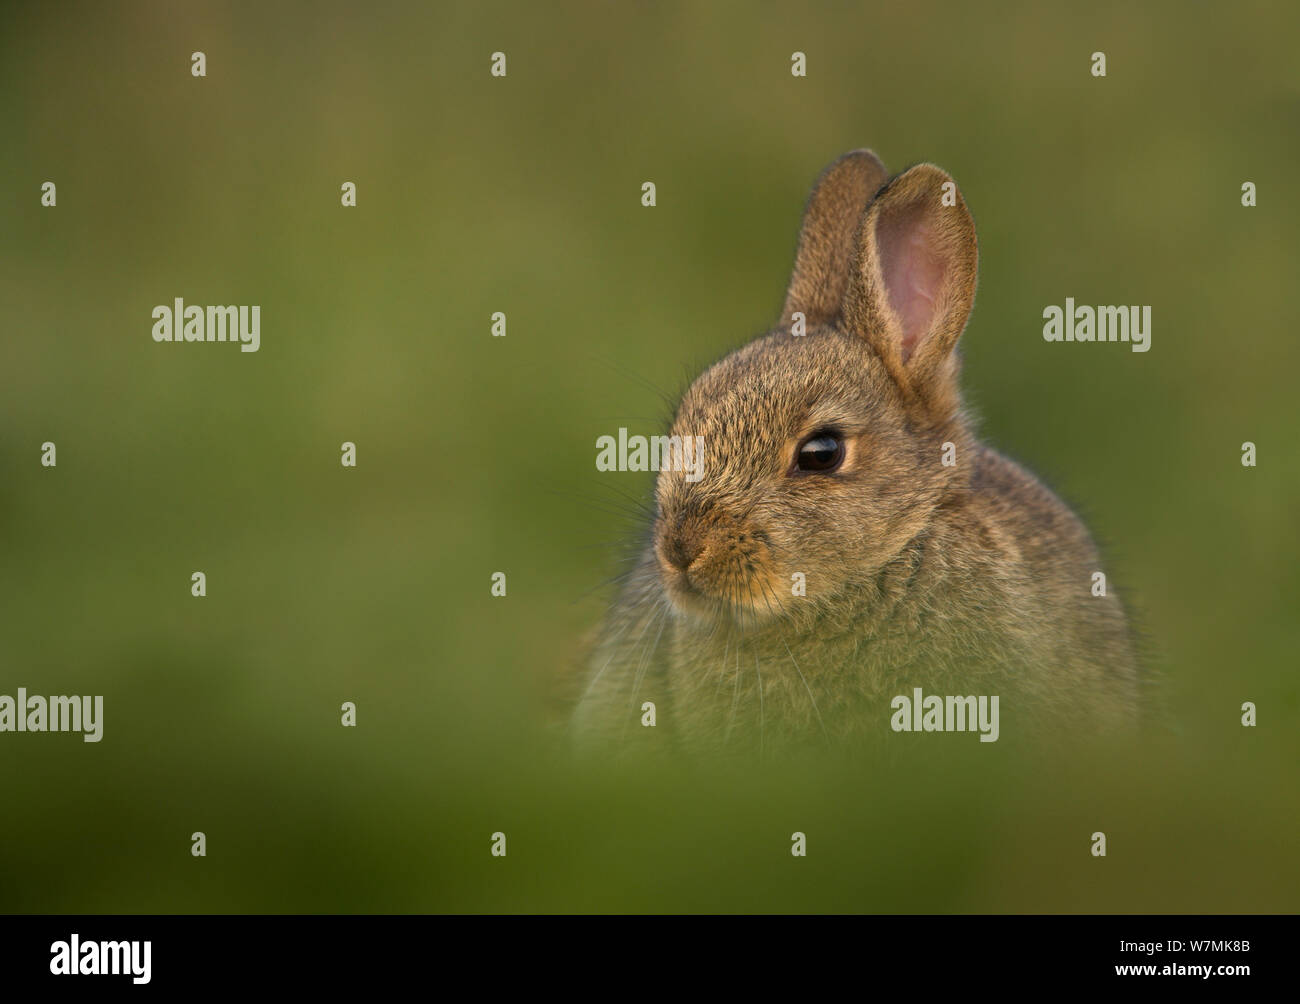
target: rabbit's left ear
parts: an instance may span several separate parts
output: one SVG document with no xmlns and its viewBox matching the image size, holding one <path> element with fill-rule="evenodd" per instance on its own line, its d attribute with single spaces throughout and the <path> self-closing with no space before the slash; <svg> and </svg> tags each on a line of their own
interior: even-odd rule
<svg viewBox="0 0 1300 1004">
<path fill-rule="evenodd" d="M 794 312 L 803 312 L 808 329 L 830 322 L 839 316 L 848 282 L 858 224 L 867 205 L 889 176 L 882 163 L 871 150 L 859 149 L 843 155 L 827 167 L 816 182 L 805 209 L 794 267 L 781 318 L 781 326 L 790 326 Z"/>
<path fill-rule="evenodd" d="M 843 309 L 845 326 L 865 338 L 876 350 L 900 388 L 938 412 L 949 413 L 956 404 L 956 360 L 954 350 L 971 311 L 976 288 L 978 251 L 974 223 L 955 184 L 947 173 L 928 163 L 907 169 L 879 192 L 863 218 Z"/>
</svg>

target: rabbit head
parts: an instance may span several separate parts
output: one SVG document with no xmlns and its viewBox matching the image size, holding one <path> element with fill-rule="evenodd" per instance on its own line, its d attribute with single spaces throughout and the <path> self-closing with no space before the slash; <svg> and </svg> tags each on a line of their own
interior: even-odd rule
<svg viewBox="0 0 1300 1004">
<path fill-rule="evenodd" d="M 834 162 L 817 181 L 807 206 L 780 326 L 708 368 L 685 393 L 672 424 L 674 436 L 703 438 L 702 478 L 688 479 L 682 470 L 663 469 L 657 483 L 653 547 L 660 583 L 675 612 L 685 617 L 759 624 L 773 618 L 810 618 L 880 569 L 926 528 L 937 508 L 968 479 L 969 431 L 961 412 L 956 346 L 973 305 L 978 251 L 973 220 L 948 174 L 929 164 L 914 166 L 886 183 L 884 167 L 870 151 L 855 151 Z"/>
</svg>

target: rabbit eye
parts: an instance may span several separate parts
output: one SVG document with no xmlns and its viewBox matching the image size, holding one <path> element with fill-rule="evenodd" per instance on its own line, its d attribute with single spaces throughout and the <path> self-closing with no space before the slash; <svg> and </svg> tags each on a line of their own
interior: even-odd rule
<svg viewBox="0 0 1300 1004">
<path fill-rule="evenodd" d="M 796 462 L 798 470 L 806 472 L 827 473 L 832 472 L 840 466 L 844 458 L 845 448 L 843 440 L 837 435 L 831 432 L 824 431 L 815 434 L 801 444 L 797 451 Z"/>
</svg>

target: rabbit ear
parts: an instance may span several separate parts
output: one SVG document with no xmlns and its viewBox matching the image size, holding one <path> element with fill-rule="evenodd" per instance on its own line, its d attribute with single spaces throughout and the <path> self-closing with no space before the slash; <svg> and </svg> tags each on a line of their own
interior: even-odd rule
<svg viewBox="0 0 1300 1004">
<path fill-rule="evenodd" d="M 902 173 L 879 192 L 863 217 L 843 311 L 845 324 L 872 343 L 902 389 L 945 411 L 956 405 L 956 359 L 953 351 L 972 309 L 977 277 L 977 244 L 974 223 L 956 186 L 948 174 L 932 164 L 920 164 Z"/>
<path fill-rule="evenodd" d="M 848 281 L 856 233 L 864 209 L 888 176 L 883 165 L 873 152 L 863 149 L 845 154 L 826 168 L 815 185 L 806 205 L 793 272 L 782 313 L 781 326 L 789 326 L 796 311 L 804 313 L 808 328 L 829 322 L 839 315 Z"/>
</svg>

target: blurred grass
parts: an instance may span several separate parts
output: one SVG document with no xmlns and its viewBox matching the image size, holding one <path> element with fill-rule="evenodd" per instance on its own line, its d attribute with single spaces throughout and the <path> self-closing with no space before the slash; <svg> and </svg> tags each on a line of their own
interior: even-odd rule
<svg viewBox="0 0 1300 1004">
<path fill-rule="evenodd" d="M 1297 601 L 1296 310 L 1297 15 L 1265 5 L 1098 5 L 1072 12 L 1022 4 L 996 20 L 972 6 L 490 4 L 390 5 L 12 5 L 0 45 L 0 308 L 0 693 L 105 694 L 105 737 L 0 735 L 0 911 L 866 910 L 903 911 L 1276 911 L 1297 906 Z M 735 767 L 579 768 L 554 748 L 549 717 L 629 527 L 606 504 L 651 486 L 639 475 L 594 476 L 594 438 L 623 424 L 648 431 L 696 369 L 775 320 L 808 187 L 826 161 L 866 144 L 895 169 L 927 159 L 953 172 L 976 216 L 981 242 L 981 290 L 965 341 L 966 387 L 990 441 L 1041 473 L 1086 513 L 1151 642 L 1170 733 L 1033 766 L 975 743 L 885 766 L 828 760 Z M 152 343 L 150 308 L 172 300 L 262 305 L 262 351 Z M 1152 351 L 1042 342 L 1041 308 L 1064 300 L 1153 305 Z M 358 702 L 359 728 L 338 726 L 341 701 Z M 1239 727 L 1242 700 L 1259 703 L 1259 728 Z M 341 441 L 358 443 L 358 469 L 338 466 Z M 1087 854 L 1092 831 L 1108 832 L 1108 859 Z M 809 833 L 808 859 L 788 855 L 793 830 Z M 342 181 L 358 183 L 358 209 L 338 206 Z M 508 572 L 508 598 L 488 596 L 491 572 Z M 209 857 L 189 857 L 191 831 L 207 832 Z M 42 181 L 58 183 L 58 208 L 39 208 Z M 793 50 L 808 52 L 808 79 L 789 76 Z M 189 597 L 191 571 L 208 573 L 208 597 Z M 1257 182 L 1259 207 L 1239 206 L 1241 181 Z M 494 310 L 509 315 L 507 339 L 487 335 Z M 509 857 L 488 856 L 493 831 L 508 833 Z M 43 441 L 58 443 L 58 468 L 38 466 Z M 1260 446 L 1257 470 L 1237 461 L 1246 439 Z M 505 80 L 486 72 L 494 50 L 508 53 Z M 207 53 L 208 77 L 189 77 L 193 50 Z M 639 206 L 643 180 L 658 184 L 658 207 Z M 1096 49 L 1108 53 L 1104 81 L 1087 73 Z"/>
</svg>

